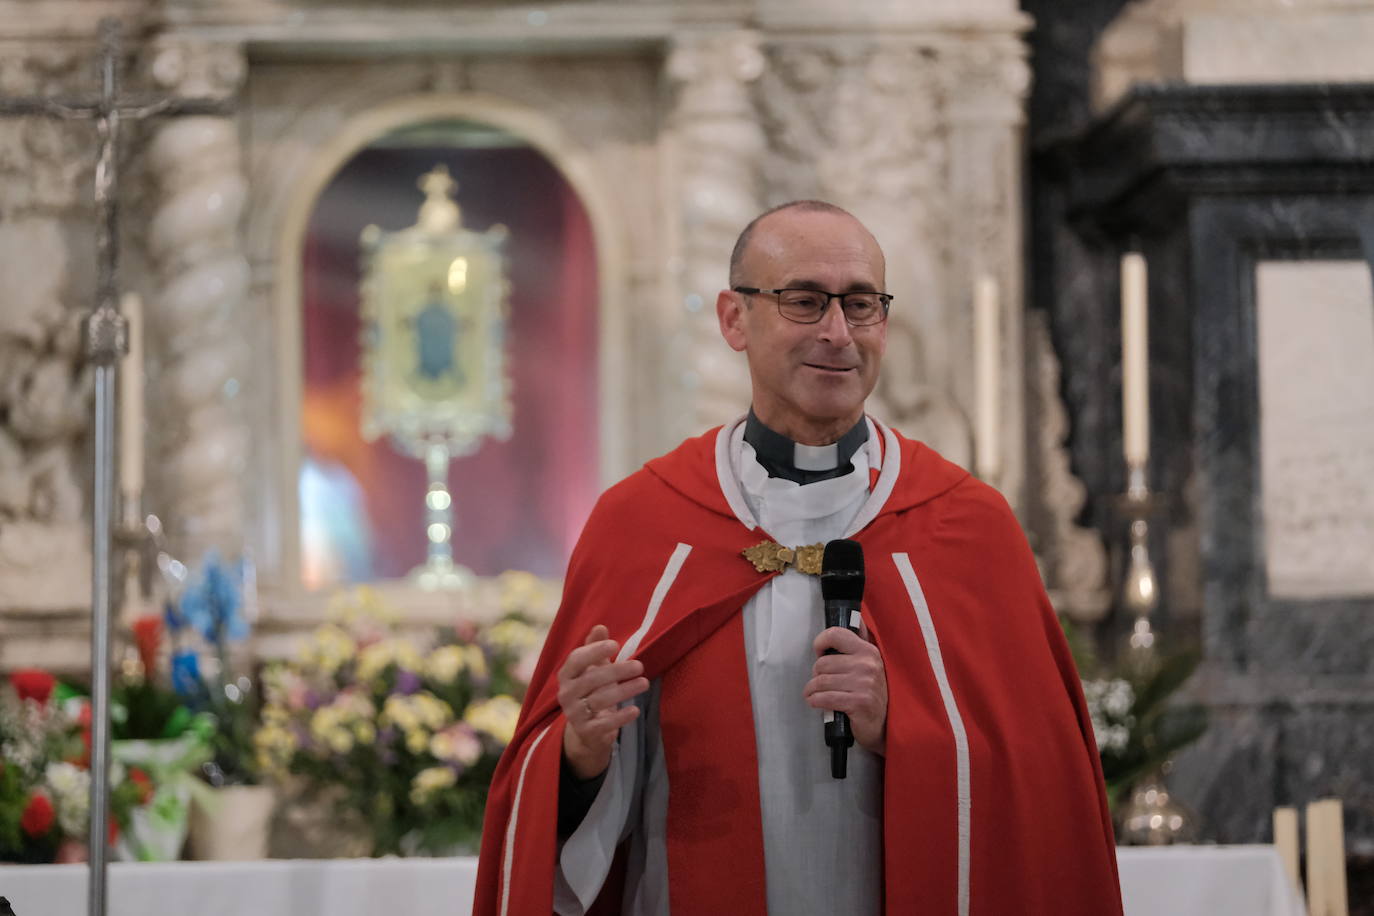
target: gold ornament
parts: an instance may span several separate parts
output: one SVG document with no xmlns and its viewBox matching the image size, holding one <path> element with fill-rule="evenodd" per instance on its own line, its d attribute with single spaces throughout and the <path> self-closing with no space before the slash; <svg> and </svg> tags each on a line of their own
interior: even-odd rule
<svg viewBox="0 0 1374 916">
<path fill-rule="evenodd" d="M 773 541 L 764 541 L 742 550 L 742 556 L 752 563 L 758 572 L 781 572 L 792 566 L 804 574 L 817 575 L 821 572 L 824 544 L 820 543 L 793 548 L 783 546 Z"/>
</svg>

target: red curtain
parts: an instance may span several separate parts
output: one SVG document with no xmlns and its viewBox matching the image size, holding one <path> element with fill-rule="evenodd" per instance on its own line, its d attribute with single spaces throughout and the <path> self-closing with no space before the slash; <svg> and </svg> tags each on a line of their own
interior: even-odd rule
<svg viewBox="0 0 1374 916">
<path fill-rule="evenodd" d="M 454 558 L 483 576 L 518 568 L 546 576 L 562 576 L 574 540 L 598 492 L 597 280 L 594 241 L 588 216 L 571 186 L 543 155 L 528 147 L 464 149 L 374 146 L 347 163 L 319 198 L 310 222 L 303 258 L 304 401 L 302 430 L 306 456 L 339 479 L 353 478 L 362 494 L 355 512 L 329 512 L 335 536 L 362 535 L 370 542 L 369 559 L 342 576 L 343 580 L 400 577 L 426 558 L 424 502 L 426 478 L 422 462 L 399 451 L 388 439 L 366 444 L 360 437 L 359 234 L 369 223 L 393 230 L 413 224 L 422 197 L 415 180 L 441 162 L 458 182 L 457 197 L 466 227 L 481 230 L 500 222 L 511 230 L 506 249 L 511 286 L 507 343 L 513 399 L 513 434 L 507 442 L 485 441 L 474 455 L 452 462 L 449 478 L 455 509 Z M 347 487 L 326 499 L 345 503 Z"/>
</svg>

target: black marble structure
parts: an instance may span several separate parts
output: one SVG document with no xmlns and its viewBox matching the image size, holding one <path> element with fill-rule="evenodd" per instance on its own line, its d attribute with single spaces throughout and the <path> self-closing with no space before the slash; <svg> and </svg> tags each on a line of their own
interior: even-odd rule
<svg viewBox="0 0 1374 916">
<path fill-rule="evenodd" d="M 1122 491 L 1118 262 L 1124 250 L 1140 249 L 1150 264 L 1151 486 L 1163 496 L 1151 546 L 1165 587 L 1158 625 L 1169 644 L 1199 646 L 1204 661 L 1188 690 L 1211 708 L 1211 728 L 1199 743 L 1180 756 L 1169 781 L 1178 796 L 1200 813 L 1203 838 L 1223 842 L 1269 842 L 1272 807 L 1335 794 L 1344 800 L 1349 852 L 1374 854 L 1374 595 L 1336 600 L 1278 600 L 1267 593 L 1259 453 L 1259 401 L 1254 279 L 1256 262 L 1271 259 L 1374 259 L 1374 85 L 1140 86 L 1103 116 L 1079 130 L 1040 129 L 1032 147 L 1031 305 L 1049 311 L 1071 417 L 1073 466 L 1093 494 L 1086 516 L 1116 546 L 1123 540 L 1112 497 Z M 1099 636 L 1112 645 L 1124 622 L 1120 613 Z"/>
</svg>

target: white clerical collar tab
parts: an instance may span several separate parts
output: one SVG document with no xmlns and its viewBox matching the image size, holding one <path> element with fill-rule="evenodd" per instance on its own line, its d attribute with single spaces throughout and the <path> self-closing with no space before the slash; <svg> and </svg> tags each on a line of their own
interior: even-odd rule
<svg viewBox="0 0 1374 916">
<path fill-rule="evenodd" d="M 819 446 L 811 446 L 798 443 L 794 443 L 794 455 L 793 464 L 798 470 L 813 471 L 827 471 L 832 470 L 839 466 L 839 450 L 838 443 Z"/>
</svg>

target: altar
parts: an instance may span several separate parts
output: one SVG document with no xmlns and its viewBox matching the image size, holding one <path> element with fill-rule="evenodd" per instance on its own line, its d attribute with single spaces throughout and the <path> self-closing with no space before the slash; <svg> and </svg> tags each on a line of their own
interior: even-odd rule
<svg viewBox="0 0 1374 916">
<path fill-rule="evenodd" d="M 110 916 L 276 916 L 373 916 L 386 911 L 414 916 L 456 916 L 471 910 L 476 862 L 475 858 L 372 860 L 273 860 L 239 863 L 119 863 L 110 868 Z M 1119 847 L 1118 858 L 1126 916 L 1305 916 L 1306 909 L 1284 875 L 1276 849 L 1266 845 Z M 0 866 L 0 894 L 9 899 L 17 916 L 74 916 L 85 910 L 86 872 L 83 865 Z"/>
</svg>

